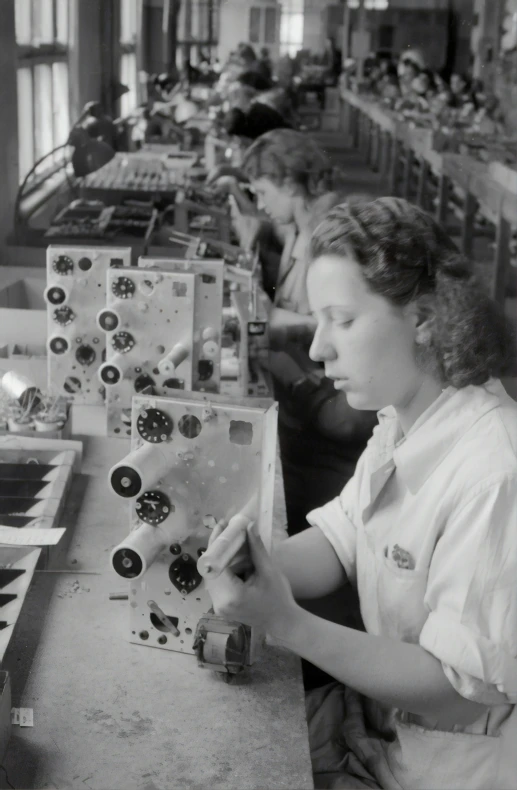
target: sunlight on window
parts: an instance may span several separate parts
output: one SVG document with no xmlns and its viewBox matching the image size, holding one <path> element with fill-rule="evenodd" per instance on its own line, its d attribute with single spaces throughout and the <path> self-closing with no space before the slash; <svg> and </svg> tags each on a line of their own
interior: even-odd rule
<svg viewBox="0 0 517 790">
<path fill-rule="evenodd" d="M 19 158 L 19 177 L 21 182 L 35 162 L 66 141 L 70 126 L 68 55 L 66 47 L 69 40 L 69 0 L 15 0 L 15 19 L 18 54 L 17 86 L 18 94 Z M 57 154 L 42 163 L 42 171 L 52 166 L 63 154 Z"/>
<path fill-rule="evenodd" d="M 364 0 L 364 6 L 366 10 L 386 10 L 389 6 L 389 0 Z M 348 7 L 351 9 L 358 9 L 360 6 L 360 0 L 348 0 Z"/>
<path fill-rule="evenodd" d="M 70 124 L 69 105 L 68 101 L 63 101 L 55 100 L 53 110 L 53 120 L 54 146 L 60 145 L 66 142 L 70 129 Z M 68 67 L 66 63 L 57 62 L 53 64 L 52 68 L 53 90 L 54 97 L 68 97 L 69 89 L 69 80 Z"/>
<path fill-rule="evenodd" d="M 138 31 L 138 12 L 139 0 L 121 0 L 120 12 L 121 26 L 121 43 L 133 43 L 136 39 Z"/>
<path fill-rule="evenodd" d="M 35 135 L 35 157 L 38 159 L 53 148 L 53 113 L 52 90 L 52 66 L 49 64 L 40 64 L 35 67 L 34 72 L 34 85 L 35 107 L 34 119 Z"/>
<path fill-rule="evenodd" d="M 303 46 L 304 24 L 304 4 L 303 0 L 282 0 L 282 11 L 280 27 L 280 54 L 283 55 L 289 54 L 292 58 Z"/>
<path fill-rule="evenodd" d="M 137 106 L 138 86 L 137 59 L 135 53 L 128 53 L 121 56 L 121 82 L 129 88 L 129 92 L 125 94 L 121 97 L 121 116 L 126 116 Z"/>
<path fill-rule="evenodd" d="M 32 42 L 35 47 L 41 44 L 51 44 L 54 40 L 54 0 L 37 0 L 32 7 Z"/>
<path fill-rule="evenodd" d="M 32 166 L 34 161 L 34 124 L 33 103 L 32 80 L 32 72 L 31 68 L 18 68 L 17 73 L 18 107 L 18 130 L 19 162 L 19 170 L 22 178 L 27 173 Z"/>
<path fill-rule="evenodd" d="M 69 0 L 57 0 L 56 11 L 56 38 L 59 43 L 65 45 L 69 43 Z"/>
<path fill-rule="evenodd" d="M 19 45 L 30 45 L 32 32 L 31 13 L 32 0 L 16 0 L 15 7 L 15 20 L 16 40 Z"/>
</svg>

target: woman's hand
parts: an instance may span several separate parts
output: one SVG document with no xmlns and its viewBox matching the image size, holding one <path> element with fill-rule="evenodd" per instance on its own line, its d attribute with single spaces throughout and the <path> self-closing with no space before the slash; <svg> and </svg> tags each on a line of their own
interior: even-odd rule
<svg viewBox="0 0 517 790">
<path fill-rule="evenodd" d="M 254 570 L 244 582 L 230 569 L 226 569 L 216 580 L 206 582 L 207 589 L 211 597 L 215 614 L 252 626 L 272 636 L 279 637 L 286 631 L 298 607 L 293 596 L 288 580 L 277 568 L 269 556 L 255 526 L 251 525 L 247 532 L 249 556 Z"/>
<path fill-rule="evenodd" d="M 229 196 L 230 213 L 233 227 L 239 240 L 239 246 L 246 252 L 252 252 L 255 246 L 262 226 L 262 221 L 260 217 L 253 215 L 242 213 L 233 195 Z"/>
</svg>

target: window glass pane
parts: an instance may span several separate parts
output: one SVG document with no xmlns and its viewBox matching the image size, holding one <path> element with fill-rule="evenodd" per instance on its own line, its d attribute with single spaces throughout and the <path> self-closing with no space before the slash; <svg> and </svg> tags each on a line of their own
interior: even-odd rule
<svg viewBox="0 0 517 790">
<path fill-rule="evenodd" d="M 69 0 L 56 0 L 56 37 L 58 42 L 62 44 L 67 44 L 69 40 Z"/>
<path fill-rule="evenodd" d="M 261 13 L 261 9 L 257 7 L 250 8 L 249 25 L 249 39 L 250 43 L 258 43 L 260 40 L 260 31 Z"/>
<path fill-rule="evenodd" d="M 15 20 L 16 40 L 18 44 L 25 45 L 29 45 L 31 42 L 31 0 L 16 0 L 15 5 Z"/>
<path fill-rule="evenodd" d="M 276 21 L 277 17 L 275 8 L 266 8 L 265 13 L 265 34 L 264 39 L 266 44 L 274 44 L 276 41 Z"/>
<path fill-rule="evenodd" d="M 34 91 L 35 105 L 34 109 L 35 117 L 34 129 L 35 133 L 35 158 L 38 159 L 53 148 L 53 114 L 52 91 L 52 67 L 48 64 L 44 64 L 34 67 Z M 50 162 L 46 162 L 47 167 Z"/>
<path fill-rule="evenodd" d="M 121 97 L 121 115 L 126 117 L 137 105 L 138 98 L 137 85 L 138 76 L 137 73 L 137 62 L 135 53 L 123 54 L 121 60 L 121 82 L 129 88 L 129 92 L 125 94 Z"/>
<path fill-rule="evenodd" d="M 36 46 L 43 43 L 53 43 L 54 37 L 53 0 L 33 0 L 32 9 L 32 43 Z"/>
<path fill-rule="evenodd" d="M 281 18 L 280 33 L 280 39 L 281 45 L 295 45 L 294 53 L 303 46 L 304 19 L 304 13 L 298 13 L 289 14 L 283 13 Z M 291 49 L 287 49 L 283 46 L 281 51 L 292 53 Z"/>
<path fill-rule="evenodd" d="M 53 88 L 53 142 L 55 147 L 66 142 L 69 132 L 70 127 L 69 106 L 68 64 L 63 62 L 57 62 L 52 65 Z"/>
<path fill-rule="evenodd" d="M 21 182 L 32 166 L 34 162 L 33 137 L 34 126 L 33 109 L 32 82 L 32 74 L 30 68 L 20 68 L 17 72 L 18 110 L 18 141 L 19 163 L 19 176 Z"/>
<path fill-rule="evenodd" d="M 121 18 L 121 22 L 120 39 L 122 43 L 131 43 L 135 41 L 138 30 L 138 10 L 139 4 L 138 0 L 121 0 L 120 10 Z"/>
</svg>

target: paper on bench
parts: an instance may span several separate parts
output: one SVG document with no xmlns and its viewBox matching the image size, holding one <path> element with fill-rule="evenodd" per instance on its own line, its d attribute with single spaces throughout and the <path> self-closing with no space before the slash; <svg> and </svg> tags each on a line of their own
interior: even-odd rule
<svg viewBox="0 0 517 790">
<path fill-rule="evenodd" d="M 37 529 L 25 528 L 19 529 L 0 525 L 0 544 L 7 545 L 30 546 L 39 546 L 56 545 L 65 532 L 65 528 Z"/>
</svg>

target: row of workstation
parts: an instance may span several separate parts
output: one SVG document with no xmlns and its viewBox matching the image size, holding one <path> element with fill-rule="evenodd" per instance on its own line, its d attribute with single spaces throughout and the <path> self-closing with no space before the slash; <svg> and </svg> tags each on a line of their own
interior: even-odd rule
<svg viewBox="0 0 517 790">
<path fill-rule="evenodd" d="M 435 143 L 438 133 L 433 129 L 414 126 L 377 102 L 343 88 L 340 95 L 342 108 L 342 127 L 350 136 L 352 142 L 367 163 L 387 180 L 389 193 L 406 198 L 433 212 L 440 223 L 447 227 L 454 216 L 458 218 L 461 249 L 465 255 L 472 257 L 474 237 L 479 233 L 492 238 L 496 242 L 490 252 L 490 266 L 485 268 L 491 294 L 500 304 L 504 301 L 507 290 L 512 259 L 512 239 L 517 229 L 517 191 L 493 177 L 491 166 L 470 156 L 438 151 Z"/>
<path fill-rule="evenodd" d="M 137 613 L 133 606 L 136 586 L 116 576 L 109 562 L 110 552 L 127 536 L 129 511 L 109 489 L 109 471 L 132 450 L 128 436 L 106 437 L 104 406 L 73 406 L 72 433 L 84 448 L 81 471 L 72 480 L 59 523 L 66 530 L 48 565 L 37 571 L 1 667 L 10 673 L 13 706 L 32 711 L 33 726 L 14 727 L 3 764 L 12 787 L 114 788 L 121 787 L 149 790 L 165 787 L 202 788 L 313 787 L 300 660 L 277 644 L 264 645 L 255 663 L 228 684 L 219 674 L 198 665 L 194 654 L 164 650 L 166 633 L 147 615 L 160 634 L 156 642 L 153 629 L 135 631 L 144 641 L 138 646 L 131 642 L 129 612 Z M 161 255 L 179 256 L 180 242 L 184 245 L 183 255 L 189 258 L 190 244 L 203 236 L 209 254 L 228 259 L 216 227 L 213 239 L 188 227 L 192 214 L 210 214 L 223 221 L 215 207 L 202 205 L 196 210 L 188 190 L 182 203 L 175 202 L 171 225 L 161 223 Z M 10 267 L 0 274 L 4 281 L 26 274 L 41 294 L 45 286 L 42 266 L 26 269 Z M 274 488 L 273 523 L 281 528 L 286 521 L 281 472 L 278 464 Z M 177 598 L 171 582 L 157 590 L 167 602 Z M 239 468 L 234 456 L 226 477 L 217 477 L 221 487 Z M 221 453 L 213 460 L 207 455 L 208 466 L 225 463 Z M 214 142 L 214 158 L 225 151 Z M 175 230 L 180 241 L 176 246 L 169 240 Z M 147 597 L 161 604 L 155 593 Z M 171 548 L 169 561 L 176 561 Z"/>
</svg>

